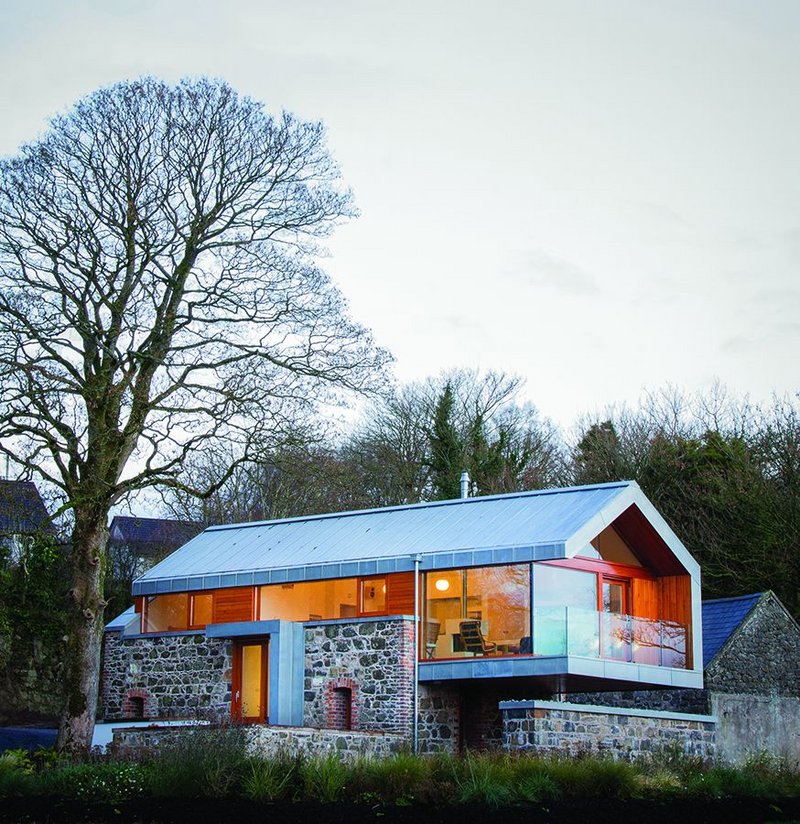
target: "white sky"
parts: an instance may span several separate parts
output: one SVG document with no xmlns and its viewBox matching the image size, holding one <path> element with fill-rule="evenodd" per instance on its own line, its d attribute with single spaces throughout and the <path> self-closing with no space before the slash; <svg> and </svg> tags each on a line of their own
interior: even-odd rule
<svg viewBox="0 0 800 824">
<path fill-rule="evenodd" d="M 502 369 L 527 377 L 526 396 L 558 423 L 670 383 L 696 391 L 718 378 L 732 390 L 759 398 L 800 388 L 795 363 L 800 347 L 800 2 L 772 0 L 484 2 L 236 1 L 55 2 L 3 0 L 0 12 L 0 154 L 10 154 L 45 128 L 47 118 L 100 85 L 149 73 L 175 80 L 184 75 L 217 75 L 273 108 L 326 122 L 330 146 L 363 214 L 336 234 L 327 268 L 349 298 L 353 312 L 395 356 L 398 379 L 420 379 L 454 365 Z"/>
</svg>

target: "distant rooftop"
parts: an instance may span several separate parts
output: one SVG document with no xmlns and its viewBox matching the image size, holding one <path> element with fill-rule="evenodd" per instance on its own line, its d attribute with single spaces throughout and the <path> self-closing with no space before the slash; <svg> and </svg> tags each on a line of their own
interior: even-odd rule
<svg viewBox="0 0 800 824">
<path fill-rule="evenodd" d="M 761 592 L 747 595 L 703 601 L 702 606 L 703 648 L 703 662 L 704 668 L 708 666 L 734 632 L 738 628 L 765 593 Z"/>
<path fill-rule="evenodd" d="M 204 530 L 202 525 L 188 521 L 127 516 L 114 516 L 110 529 L 110 545 L 126 545 L 144 556 L 156 553 L 173 551 L 186 543 Z"/>
<path fill-rule="evenodd" d="M 25 481 L 0 480 L 0 535 L 30 535 L 42 530 L 48 533 L 52 532 L 52 526 L 49 521 L 49 516 L 36 486 L 33 482 Z"/>
</svg>

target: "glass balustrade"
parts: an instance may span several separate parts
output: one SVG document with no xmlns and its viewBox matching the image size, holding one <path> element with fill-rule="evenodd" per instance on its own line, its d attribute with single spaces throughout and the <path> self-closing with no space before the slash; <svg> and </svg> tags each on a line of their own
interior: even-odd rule
<svg viewBox="0 0 800 824">
<path fill-rule="evenodd" d="M 570 655 L 610 659 L 647 665 L 686 668 L 687 664 L 688 633 L 685 625 L 670 621 L 644 618 L 572 607 L 545 607 L 533 610 L 533 654 L 545 656 Z"/>
</svg>

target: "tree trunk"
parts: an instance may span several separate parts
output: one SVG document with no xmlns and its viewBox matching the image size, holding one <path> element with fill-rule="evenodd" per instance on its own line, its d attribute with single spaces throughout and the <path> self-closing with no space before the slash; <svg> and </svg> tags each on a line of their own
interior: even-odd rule
<svg viewBox="0 0 800 824">
<path fill-rule="evenodd" d="M 76 510 L 76 520 L 72 535 L 71 563 L 73 588 L 70 592 L 71 601 L 68 618 L 68 630 L 65 669 L 65 702 L 56 743 L 57 749 L 75 754 L 88 753 L 91 746 L 97 709 L 104 602 L 103 597 L 104 561 L 107 538 L 106 513 L 80 511 Z"/>
</svg>

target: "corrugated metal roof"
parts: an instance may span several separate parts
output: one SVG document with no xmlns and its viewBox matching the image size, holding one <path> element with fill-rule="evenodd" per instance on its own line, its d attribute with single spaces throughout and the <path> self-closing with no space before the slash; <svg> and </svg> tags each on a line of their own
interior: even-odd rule
<svg viewBox="0 0 800 824">
<path fill-rule="evenodd" d="M 548 557 L 563 557 L 563 543 L 635 482 L 606 484 L 463 499 L 209 528 L 144 574 L 133 585 L 136 594 L 342 576 L 370 574 L 413 568 L 412 556 L 423 555 L 423 568 L 531 560 Z"/>
<path fill-rule="evenodd" d="M 708 666 L 733 633 L 741 624 L 759 600 L 763 597 L 764 593 L 757 593 L 748 595 L 703 601 L 702 606 L 703 650 L 703 662 L 704 668 Z"/>
</svg>

